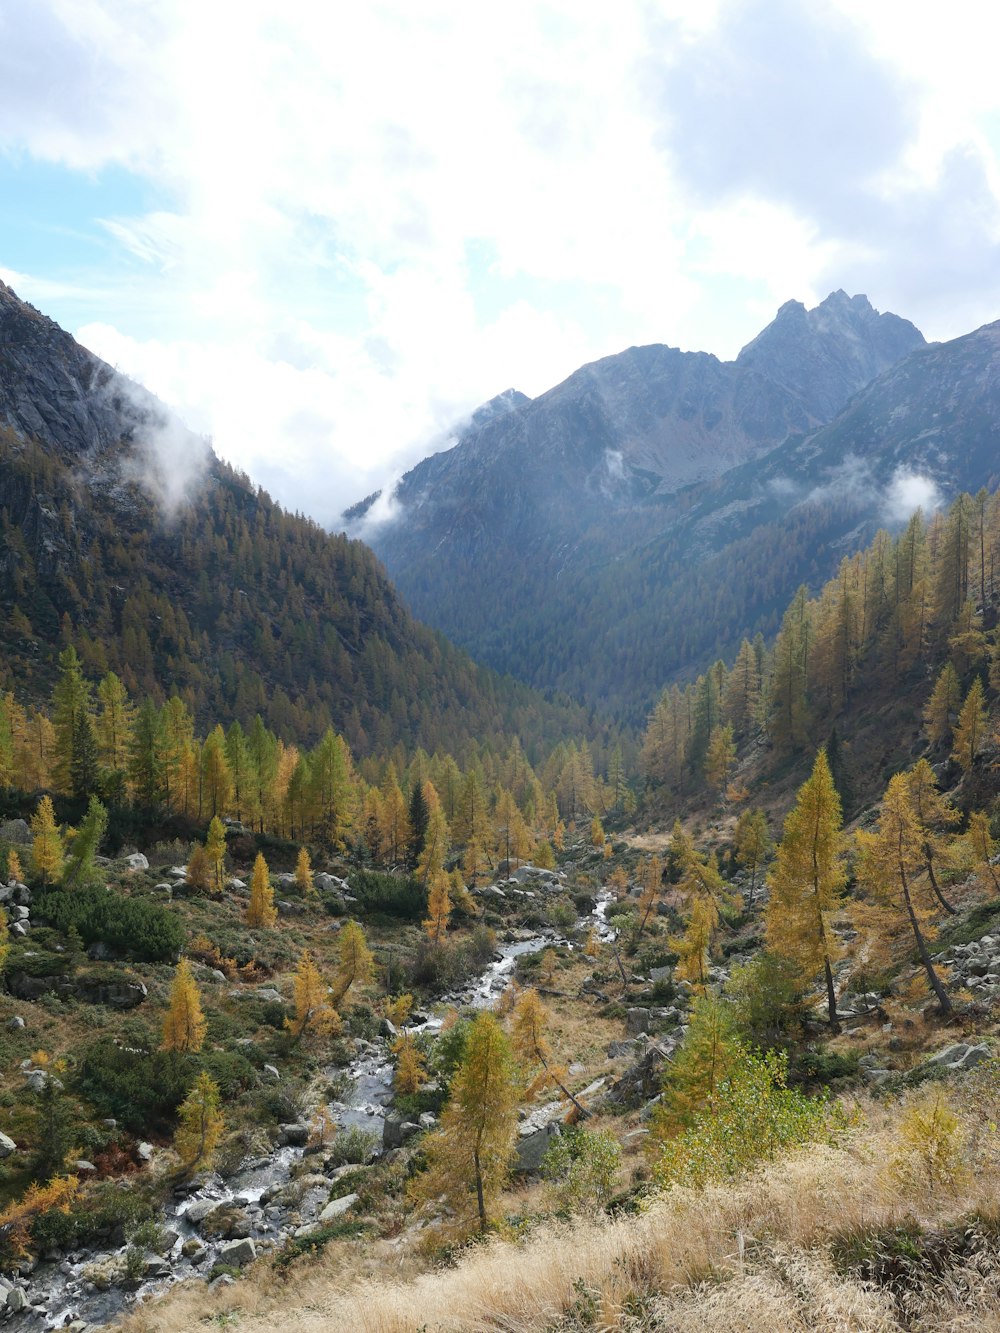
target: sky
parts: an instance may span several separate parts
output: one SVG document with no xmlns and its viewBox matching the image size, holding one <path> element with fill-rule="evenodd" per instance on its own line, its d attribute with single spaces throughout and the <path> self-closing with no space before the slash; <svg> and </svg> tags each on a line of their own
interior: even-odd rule
<svg viewBox="0 0 1000 1333">
<path fill-rule="evenodd" d="M 342 509 L 448 442 L 475 406 L 510 386 L 534 397 L 589 360 L 650 341 L 731 357 L 792 297 L 811 306 L 838 287 L 913 320 L 930 339 L 948 339 L 1000 316 L 1000 14 L 986 0 L 810 0 L 510 0 L 492 7 L 455 0 L 361 0 L 350 6 L 283 0 L 4 0 L 0 7 L 0 277 L 110 363 L 147 386 L 283 504 L 337 528 Z"/>
</svg>

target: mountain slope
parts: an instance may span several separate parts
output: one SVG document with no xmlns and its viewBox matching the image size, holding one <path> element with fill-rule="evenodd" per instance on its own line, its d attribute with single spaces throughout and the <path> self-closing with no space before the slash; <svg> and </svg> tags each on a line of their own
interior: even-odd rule
<svg viewBox="0 0 1000 1333">
<path fill-rule="evenodd" d="M 821 426 L 860 388 L 924 342 L 916 328 L 894 315 L 877 313 L 865 299 L 836 292 L 812 312 L 791 301 L 734 362 L 660 346 L 635 348 L 585 367 L 539 398 L 465 432 L 455 448 L 425 460 L 403 478 L 395 493 L 399 518 L 366 534 L 417 611 L 483 660 L 535 683 L 558 684 L 625 716 L 667 673 L 689 659 L 662 642 L 644 644 L 643 607 L 654 608 L 665 589 L 646 580 L 639 551 L 673 531 L 688 504 L 688 488 L 711 485 L 729 471 L 764 458 L 786 439 Z M 619 611 L 634 605 L 639 613 L 634 644 L 621 642 Z M 604 576 L 611 583 L 611 600 L 592 600 Z"/>
<path fill-rule="evenodd" d="M 556 740 L 586 724 L 579 708 L 549 704 L 532 692 L 478 667 L 435 633 L 414 621 L 367 547 L 283 512 L 268 496 L 214 457 L 206 443 L 185 430 L 151 395 L 125 380 L 0 283 L 0 606 L 6 622 L 3 686 L 42 696 L 50 685 L 54 656 L 65 641 L 74 643 L 91 675 L 117 670 L 135 697 L 180 692 L 203 720 L 246 718 L 258 711 L 283 735 L 310 742 L 332 723 L 359 752 L 401 743 L 461 748 L 523 730 L 536 743 Z"/>
</svg>

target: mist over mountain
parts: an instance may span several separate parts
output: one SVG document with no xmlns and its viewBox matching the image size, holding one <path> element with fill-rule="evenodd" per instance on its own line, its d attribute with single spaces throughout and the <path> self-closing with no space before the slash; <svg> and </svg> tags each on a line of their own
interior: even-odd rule
<svg viewBox="0 0 1000 1333">
<path fill-rule="evenodd" d="M 837 291 L 813 310 L 791 301 L 733 362 L 658 345 L 634 348 L 583 367 L 544 395 L 466 431 L 454 448 L 427 459 L 403 477 L 383 511 L 390 521 L 365 524 L 364 532 L 417 612 L 483 660 L 533 682 L 560 686 L 631 720 L 666 677 L 724 646 L 738 629 L 726 589 L 714 589 L 703 607 L 690 606 L 681 594 L 691 586 L 692 564 L 679 542 L 692 503 L 719 512 L 710 498 L 722 478 L 737 469 L 754 468 L 787 440 L 808 436 L 831 421 L 856 393 L 925 343 L 916 327 L 895 315 L 878 313 L 866 298 Z M 794 555 L 763 571 L 777 603 L 807 570 Z M 721 520 L 711 538 L 699 534 L 701 556 L 717 555 L 746 530 Z M 667 605 L 684 623 L 663 623 Z M 348 513 L 355 522 L 367 511 L 360 505 Z"/>
<path fill-rule="evenodd" d="M 135 697 L 181 695 L 199 718 L 248 719 L 258 712 L 279 733 L 308 744 L 332 724 L 360 751 L 406 743 L 456 746 L 526 730 L 556 738 L 583 720 L 581 709 L 549 704 L 522 686 L 499 680 L 411 617 L 368 548 L 282 511 L 266 494 L 216 458 L 207 442 L 186 429 L 157 399 L 94 356 L 0 282 L 0 607 L 7 626 L 2 687 L 45 696 L 58 651 L 71 642 L 93 677 L 114 669 Z"/>
</svg>

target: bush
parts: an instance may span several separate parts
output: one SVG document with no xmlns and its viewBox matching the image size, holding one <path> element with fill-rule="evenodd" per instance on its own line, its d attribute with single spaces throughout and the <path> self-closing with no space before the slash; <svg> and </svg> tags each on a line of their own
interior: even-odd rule
<svg viewBox="0 0 1000 1333">
<path fill-rule="evenodd" d="M 621 1160 L 621 1147 L 616 1137 L 608 1131 L 588 1131 L 578 1127 L 566 1129 L 547 1151 L 541 1164 L 541 1175 L 549 1182 L 557 1206 L 570 1212 L 577 1212 L 585 1208 L 602 1207 L 612 1196 Z"/>
<path fill-rule="evenodd" d="M 184 944 L 184 929 L 178 917 L 168 909 L 155 902 L 139 897 L 130 897 L 102 888 L 71 891 L 55 890 L 36 896 L 34 908 L 35 912 L 65 934 L 75 928 L 85 945 L 101 942 L 119 956 L 141 961 L 166 962 L 175 960 Z"/>
<path fill-rule="evenodd" d="M 376 1134 L 353 1127 L 335 1135 L 326 1156 L 326 1164 L 328 1168 L 351 1164 L 360 1165 L 367 1163 L 380 1144 Z"/>
<path fill-rule="evenodd" d="M 109 1238 L 120 1241 L 154 1218 L 157 1211 L 156 1202 L 149 1191 L 129 1188 L 119 1180 L 101 1182 L 77 1195 L 67 1212 L 55 1209 L 40 1215 L 31 1226 L 32 1247 L 41 1252 L 54 1248 L 72 1250 Z"/>
<path fill-rule="evenodd" d="M 365 914 L 380 914 L 404 920 L 420 921 L 427 913 L 427 891 L 415 878 L 398 876 L 367 870 L 355 870 L 350 873 L 350 893 L 356 898 L 358 911 Z"/>
<path fill-rule="evenodd" d="M 137 1134 L 146 1135 L 152 1132 L 169 1132 L 177 1109 L 198 1073 L 198 1064 L 193 1056 L 170 1051 L 150 1051 L 117 1046 L 111 1039 L 103 1038 L 84 1051 L 75 1082 L 77 1091 L 92 1103 L 100 1117 L 113 1117 L 123 1126 Z"/>
</svg>

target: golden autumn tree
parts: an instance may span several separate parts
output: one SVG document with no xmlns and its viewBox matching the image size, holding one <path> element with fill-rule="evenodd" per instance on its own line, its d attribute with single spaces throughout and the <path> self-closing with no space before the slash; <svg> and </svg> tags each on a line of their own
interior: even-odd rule
<svg viewBox="0 0 1000 1333">
<path fill-rule="evenodd" d="M 638 902 L 638 919 L 636 937 L 641 937 L 658 902 L 662 885 L 662 864 L 658 856 L 654 855 L 645 859 L 640 868 L 640 881 L 642 889 Z"/>
<path fill-rule="evenodd" d="M 511 1043 L 515 1055 L 528 1076 L 540 1071 L 530 1083 L 529 1091 L 534 1092 L 549 1084 L 554 1085 L 573 1106 L 581 1117 L 588 1117 L 590 1113 L 569 1090 L 565 1083 L 566 1071 L 554 1063 L 548 1038 L 549 1014 L 536 989 L 528 987 L 517 996 L 511 1019 Z"/>
<path fill-rule="evenodd" d="M 23 881 L 24 873 L 18 852 L 15 848 L 11 847 L 8 852 L 7 859 L 7 873 L 9 881 Z"/>
<path fill-rule="evenodd" d="M 205 846 L 205 850 L 209 865 L 213 892 L 218 896 L 222 895 L 224 884 L 224 864 L 226 852 L 226 837 L 225 828 L 220 817 L 214 816 L 210 822 Z"/>
<path fill-rule="evenodd" d="M 304 897 L 313 899 L 318 896 L 314 883 L 311 864 L 308 852 L 305 846 L 301 846 L 298 852 L 295 871 L 295 884 Z"/>
<path fill-rule="evenodd" d="M 714 727 L 710 734 L 704 764 L 705 778 L 710 788 L 717 793 L 725 788 L 728 777 L 736 758 L 736 749 L 733 739 L 733 730 L 730 724 Z"/>
<path fill-rule="evenodd" d="M 937 899 L 949 914 L 955 914 L 956 910 L 943 894 L 936 871 L 942 866 L 947 866 L 950 858 L 950 841 L 946 832 L 960 821 L 960 814 L 948 799 L 939 791 L 933 769 L 924 757 L 906 775 L 910 799 L 921 834 L 924 864 L 930 885 Z"/>
<path fill-rule="evenodd" d="M 966 842 L 972 853 L 973 861 L 977 875 L 988 874 L 991 879 L 996 892 L 1000 894 L 1000 880 L 992 860 L 1000 848 L 1000 842 L 992 837 L 989 818 L 984 811 L 970 812 L 968 829 L 965 835 Z"/>
<path fill-rule="evenodd" d="M 673 1061 L 667 1066 L 660 1105 L 654 1113 L 651 1124 L 653 1136 L 661 1141 L 690 1126 L 702 1115 L 714 1113 L 723 1084 L 740 1054 L 730 1010 L 725 1003 L 715 998 L 704 997 L 694 1001 L 687 1035 Z"/>
<path fill-rule="evenodd" d="M 397 1094 L 410 1095 L 417 1093 L 426 1080 L 424 1068 L 424 1058 L 417 1045 L 412 1033 L 403 1031 L 393 1043 L 391 1049 L 396 1058 L 396 1068 L 393 1081 L 394 1090 Z"/>
<path fill-rule="evenodd" d="M 682 936 L 669 940 L 670 946 L 679 956 L 674 975 L 680 980 L 689 982 L 698 993 L 704 993 L 709 979 L 708 973 L 712 943 L 719 921 L 718 909 L 713 898 L 707 895 L 700 895 L 692 901 L 688 922 Z"/>
<path fill-rule="evenodd" d="M 734 843 L 737 863 L 750 875 L 750 889 L 747 906 L 752 908 L 756 894 L 759 878 L 767 857 L 773 849 L 765 813 L 760 808 L 743 811 L 739 818 L 734 834 Z"/>
<path fill-rule="evenodd" d="M 838 944 L 831 928 L 831 917 L 839 907 L 846 877 L 842 854 L 842 824 L 840 799 L 832 778 L 825 750 L 818 750 L 811 776 L 799 791 L 796 804 L 786 818 L 783 835 L 768 882 L 770 894 L 766 914 L 766 934 L 768 949 L 793 963 L 804 980 L 822 971 L 825 980 L 830 1027 L 836 1032 L 839 1028 L 832 966 L 838 956 Z"/>
<path fill-rule="evenodd" d="M 200 1051 L 204 1042 L 207 1024 L 202 1011 L 199 992 L 188 959 L 182 958 L 177 966 L 171 990 L 168 1009 L 163 1026 L 162 1049 L 185 1053 Z"/>
<path fill-rule="evenodd" d="M 188 886 L 197 893 L 208 893 L 213 890 L 215 882 L 215 867 L 206 846 L 196 842 L 188 859 L 186 870 L 186 878 Z"/>
<path fill-rule="evenodd" d="M 50 796 L 43 796 L 30 823 L 33 838 L 31 857 L 31 869 L 44 886 L 58 883 L 62 875 L 64 860 L 62 839 L 57 826 L 52 802 Z"/>
<path fill-rule="evenodd" d="M 361 987 L 371 983 L 374 967 L 374 959 L 368 947 L 363 928 L 357 921 L 349 920 L 343 926 L 338 936 L 338 963 L 333 984 L 334 1002 L 339 1005 L 354 985 Z"/>
<path fill-rule="evenodd" d="M 204 1070 L 198 1077 L 180 1107 L 178 1114 L 178 1126 L 174 1138 L 174 1147 L 187 1169 L 210 1166 L 224 1130 L 224 1121 L 221 1109 L 221 1094 L 218 1084 Z"/>
<path fill-rule="evenodd" d="M 970 770 L 987 737 L 987 726 L 988 718 L 982 682 L 978 676 L 973 681 L 962 705 L 954 732 L 952 756 L 965 772 Z"/>
<path fill-rule="evenodd" d="M 255 860 L 251 877 L 250 894 L 246 917 L 248 925 L 255 928 L 272 928 L 277 920 L 277 913 L 274 903 L 274 896 L 267 864 L 262 853 L 258 853 Z"/>
<path fill-rule="evenodd" d="M 510 1044 L 495 1015 L 481 1011 L 471 1023 L 462 1060 L 453 1078 L 450 1099 L 442 1114 L 440 1126 L 423 1140 L 428 1169 L 414 1181 L 413 1191 L 418 1200 L 438 1208 L 442 1202 L 449 1213 L 449 1229 L 460 1237 L 476 1227 L 485 1234 L 495 1202 L 508 1177 L 515 1150 L 516 1112 L 518 1101 L 518 1070 Z"/>
<path fill-rule="evenodd" d="M 305 949 L 300 958 L 294 980 L 294 993 L 295 1015 L 285 1019 L 285 1025 L 297 1043 L 307 1032 L 319 1036 L 333 1036 L 340 1030 L 340 1017 L 332 1003 L 330 987 L 325 983 L 309 951 Z"/>
<path fill-rule="evenodd" d="M 435 946 L 440 946 L 446 937 L 447 927 L 451 911 L 451 901 L 448 876 L 441 870 L 433 875 L 428 890 L 427 916 L 422 924 L 429 938 Z"/>
<path fill-rule="evenodd" d="M 954 726 L 962 701 L 959 679 L 953 665 L 949 661 L 942 669 L 936 681 L 930 697 L 924 709 L 923 717 L 926 733 L 931 744 L 935 746 L 948 744 L 951 740 Z"/>
<path fill-rule="evenodd" d="M 942 1014 L 949 1015 L 954 1007 L 934 966 L 927 946 L 926 933 L 933 928 L 933 910 L 920 894 L 917 879 L 923 868 L 922 832 L 913 809 L 906 774 L 897 774 L 891 780 L 884 796 L 878 826 L 873 832 L 859 831 L 856 835 L 859 856 L 857 878 L 882 913 L 886 929 L 893 930 L 907 921 L 913 933 L 919 957 Z"/>
</svg>

